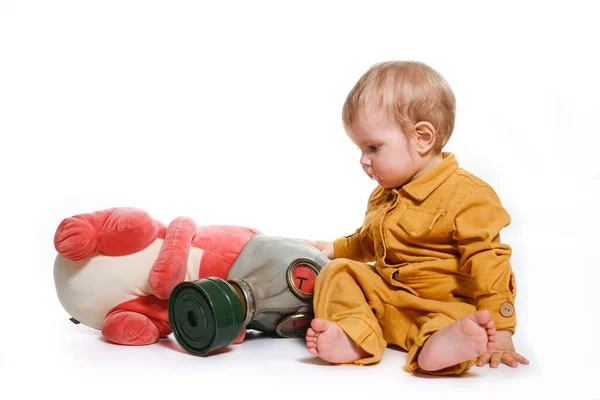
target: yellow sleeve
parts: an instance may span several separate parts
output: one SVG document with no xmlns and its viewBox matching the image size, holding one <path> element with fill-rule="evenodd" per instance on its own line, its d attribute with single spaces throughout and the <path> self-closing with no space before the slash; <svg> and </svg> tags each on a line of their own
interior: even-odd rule
<svg viewBox="0 0 600 400">
<path fill-rule="evenodd" d="M 514 304 L 514 298 L 516 294 L 516 283 L 510 260 L 512 248 L 500 241 L 500 230 L 510 224 L 511 220 L 509 215 L 502 205 L 493 189 L 486 186 L 481 186 L 465 198 L 456 208 L 454 217 L 453 236 L 457 242 L 461 256 L 460 269 L 471 276 L 473 284 L 473 294 L 476 301 L 477 310 L 486 309 L 491 310 L 496 329 L 506 329 L 514 333 L 516 324 L 516 314 Z"/>
<path fill-rule="evenodd" d="M 334 258 L 345 258 L 361 262 L 370 262 L 375 260 L 375 257 L 373 253 L 373 242 L 362 227 L 357 229 L 355 233 L 349 236 L 339 238 L 334 241 Z"/>
</svg>

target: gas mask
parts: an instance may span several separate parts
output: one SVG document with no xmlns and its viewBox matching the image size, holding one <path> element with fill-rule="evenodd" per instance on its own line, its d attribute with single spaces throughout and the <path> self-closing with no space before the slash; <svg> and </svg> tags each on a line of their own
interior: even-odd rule
<svg viewBox="0 0 600 400">
<path fill-rule="evenodd" d="M 329 260 L 320 251 L 301 240 L 257 234 L 248 242 L 231 268 L 226 279 L 210 277 L 191 282 L 183 282 L 175 287 L 169 299 L 169 320 L 176 340 L 188 352 L 197 355 L 203 355 L 231 344 L 245 328 L 274 334 L 287 338 L 297 338 L 305 335 L 313 316 L 313 292 L 317 276 Z"/>
</svg>

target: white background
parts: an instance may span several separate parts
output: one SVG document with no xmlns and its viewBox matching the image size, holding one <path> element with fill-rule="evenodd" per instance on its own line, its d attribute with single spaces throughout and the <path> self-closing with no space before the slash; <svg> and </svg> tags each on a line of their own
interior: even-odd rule
<svg viewBox="0 0 600 400">
<path fill-rule="evenodd" d="M 60 1 L 0 1 L 0 145 L 2 270 L 1 287 L 0 393 L 57 395 L 63 398 L 204 397 L 223 398 L 247 396 L 262 398 L 311 396 L 353 398 L 357 395 L 440 398 L 499 398 L 515 396 L 600 399 L 597 335 L 600 315 L 598 250 L 600 167 L 598 156 L 600 93 L 597 14 L 588 3 L 361 1 L 332 2 Z M 182 353 L 173 338 L 154 346 L 131 348 L 105 343 L 97 331 L 71 324 L 56 297 L 52 279 L 54 230 L 63 217 L 115 206 L 138 206 L 165 223 L 182 214 L 194 218 L 198 224 L 250 225 L 270 234 L 330 240 L 350 233 L 361 223 L 367 197 L 373 186 L 358 165 L 359 153 L 344 134 L 340 119 L 343 100 L 359 76 L 373 63 L 390 59 L 424 60 L 448 79 L 457 97 L 456 131 L 445 150 L 454 152 L 462 166 L 492 184 L 514 219 L 502 236 L 514 249 L 513 265 L 518 281 L 516 346 L 532 363 L 525 368 L 474 369 L 464 378 L 423 378 L 404 371 L 405 354 L 389 349 L 380 365 L 368 367 L 328 367 L 314 360 L 299 341 L 256 337 L 228 352 L 204 359 Z"/>
</svg>

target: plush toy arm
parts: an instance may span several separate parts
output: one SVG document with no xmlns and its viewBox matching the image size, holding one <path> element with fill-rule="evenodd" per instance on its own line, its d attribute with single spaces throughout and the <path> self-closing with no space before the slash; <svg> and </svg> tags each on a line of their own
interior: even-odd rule
<svg viewBox="0 0 600 400">
<path fill-rule="evenodd" d="M 159 255 L 152 267 L 149 277 L 149 284 L 152 289 L 155 296 L 164 300 L 168 299 L 172 291 L 176 285 L 184 280 L 186 272 L 191 243 L 196 233 L 196 225 L 194 221 L 189 218 L 183 217 L 178 217 L 169 224 Z"/>
<path fill-rule="evenodd" d="M 168 320 L 167 301 L 158 299 L 153 296 L 142 296 L 121 304 L 110 310 L 107 314 L 103 323 L 101 331 L 104 337 L 114 343 L 133 346 L 146 345 L 155 343 L 162 337 L 168 336 L 172 331 L 169 325 Z"/>
<path fill-rule="evenodd" d="M 200 278 L 212 276 L 225 279 L 229 270 L 249 240 L 256 234 L 261 233 L 258 230 L 246 227 L 225 225 L 210 225 L 199 227 L 193 240 L 192 245 L 201 249 L 204 251 L 200 267 L 199 276 Z"/>
<path fill-rule="evenodd" d="M 141 210 L 132 208 L 113 208 L 90 213 L 77 215 L 64 219 L 59 225 L 55 233 L 54 244 L 57 252 L 67 259 L 74 261 L 81 260 L 93 254 L 101 254 L 109 256 L 121 256 L 135 253 L 145 248 L 155 240 L 161 228 L 161 224 L 151 218 L 149 214 Z"/>
</svg>

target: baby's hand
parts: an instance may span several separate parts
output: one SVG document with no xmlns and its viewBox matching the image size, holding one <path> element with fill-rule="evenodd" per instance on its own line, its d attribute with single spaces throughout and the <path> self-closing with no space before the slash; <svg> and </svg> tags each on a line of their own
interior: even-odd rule
<svg viewBox="0 0 600 400">
<path fill-rule="evenodd" d="M 322 252 L 327 258 L 332 259 L 333 259 L 334 255 L 334 249 L 333 242 L 325 241 L 319 241 L 305 240 L 307 243 L 313 246 Z"/>
<path fill-rule="evenodd" d="M 480 367 L 485 365 L 489 362 L 491 368 L 497 368 L 501 362 L 511 367 L 517 367 L 519 363 L 522 364 L 529 364 L 529 361 L 523 356 L 516 352 L 512 340 L 512 335 L 510 331 L 504 330 L 498 330 L 496 333 L 496 339 L 493 350 L 484 353 L 480 355 L 476 365 Z"/>
</svg>

